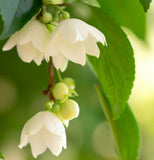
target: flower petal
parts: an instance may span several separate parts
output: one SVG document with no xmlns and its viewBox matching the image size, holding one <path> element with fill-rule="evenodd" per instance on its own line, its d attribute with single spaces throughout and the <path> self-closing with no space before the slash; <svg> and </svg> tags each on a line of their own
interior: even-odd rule
<svg viewBox="0 0 154 160">
<path fill-rule="evenodd" d="M 47 131 L 44 135 L 44 141 L 46 145 L 52 153 L 56 156 L 58 156 L 62 150 L 62 144 L 61 137 L 51 133 Z"/>
<path fill-rule="evenodd" d="M 65 58 L 60 52 L 59 54 L 54 57 L 53 56 L 53 61 L 54 65 L 58 71 L 59 68 L 62 72 L 65 71 L 65 70 L 67 67 L 68 62 L 67 58 Z"/>
<path fill-rule="evenodd" d="M 10 37 L 4 46 L 3 46 L 2 50 L 5 51 L 12 49 L 17 43 L 18 41 L 19 32 L 17 32 L 12 35 Z"/>
<path fill-rule="evenodd" d="M 22 148 L 28 144 L 28 135 L 27 135 L 25 127 L 24 127 L 22 131 L 21 136 L 20 143 L 18 147 L 21 149 Z"/>
<path fill-rule="evenodd" d="M 38 52 L 36 56 L 33 58 L 34 62 L 38 65 L 40 65 L 44 57 L 44 54 L 39 52 Z"/>
<path fill-rule="evenodd" d="M 49 44 L 48 51 L 49 56 L 55 56 L 59 53 L 61 41 L 60 36 L 57 32 L 57 35 L 56 32 L 54 33 L 52 33 Z"/>
<path fill-rule="evenodd" d="M 23 131 L 22 130 L 23 134 L 25 133 L 27 136 L 35 135 L 43 126 L 44 125 L 42 120 L 44 116 L 43 112 L 40 112 L 38 113 L 28 120 L 24 126 Z"/>
<path fill-rule="evenodd" d="M 98 58 L 100 54 L 100 51 L 97 45 L 97 41 L 94 37 L 93 38 L 90 34 L 84 42 L 85 47 L 86 51 L 87 54 L 92 56 L 96 56 Z"/>
<path fill-rule="evenodd" d="M 61 136 L 65 135 L 65 129 L 60 119 L 53 113 L 52 112 L 45 111 L 41 113 L 43 114 L 42 115 L 45 117 L 42 119 L 44 124 L 50 133 L 51 133 Z"/>
<path fill-rule="evenodd" d="M 75 63 L 78 63 L 84 66 L 86 62 L 86 52 L 84 46 L 82 42 L 78 42 L 74 44 L 70 44 L 65 41 L 63 41 L 63 43 L 61 45 L 61 53 L 68 59 Z"/>
<path fill-rule="evenodd" d="M 90 35 L 94 37 L 96 39 L 98 40 L 96 41 L 100 41 L 103 45 L 107 45 L 107 44 L 104 34 L 94 27 L 89 25 L 88 30 Z"/>
<path fill-rule="evenodd" d="M 60 23 L 60 27 L 62 27 L 61 34 L 62 37 L 69 43 L 75 43 L 79 41 L 83 41 L 87 38 L 88 34 L 88 31 L 86 27 L 86 23 L 85 23 L 82 21 L 78 19 L 68 19 L 66 20 L 65 20 Z"/>
<path fill-rule="evenodd" d="M 36 48 L 40 50 L 38 51 L 44 52 L 49 42 L 50 37 L 50 33 L 44 24 L 43 24 L 37 20 L 34 19 L 30 21 L 20 30 L 20 34 L 18 43 L 21 45 L 30 42 L 28 41 L 32 41 L 32 42 L 35 47 Z"/>
<path fill-rule="evenodd" d="M 33 44 L 30 42 L 27 43 L 22 45 L 17 45 L 17 48 L 19 56 L 24 62 L 29 62 L 27 63 L 31 62 L 35 57 L 35 62 L 39 65 L 41 63 L 40 60 L 40 56 L 42 57 L 41 59 L 43 58 L 43 54 L 36 49 L 37 48 L 34 48 Z M 39 60 L 38 61 L 37 56 L 39 56 Z"/>
<path fill-rule="evenodd" d="M 43 139 L 45 132 L 46 134 L 46 131 L 43 127 L 38 133 L 34 135 L 29 137 L 29 142 L 31 146 L 32 153 L 35 159 L 36 157 L 37 159 L 37 156 L 43 153 L 47 148 L 47 147 L 44 142 L 44 137 Z"/>
</svg>

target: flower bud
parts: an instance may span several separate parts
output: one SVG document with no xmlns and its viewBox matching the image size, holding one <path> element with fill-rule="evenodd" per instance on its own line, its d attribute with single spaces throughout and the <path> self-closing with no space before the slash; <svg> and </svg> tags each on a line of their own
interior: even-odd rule
<svg viewBox="0 0 154 160">
<path fill-rule="evenodd" d="M 62 104 L 61 104 L 60 108 L 60 112 L 63 118 L 67 120 L 70 120 L 77 117 L 79 114 L 79 108 L 78 104 L 73 100 L 69 99 L 67 100 Z"/>
<path fill-rule="evenodd" d="M 52 15 L 50 13 L 46 12 L 42 15 L 41 19 L 43 23 L 49 23 L 52 19 Z"/>
<path fill-rule="evenodd" d="M 66 84 L 69 89 L 75 89 L 75 82 L 72 78 L 66 77 L 68 78 L 64 78 L 62 81 Z"/>
<path fill-rule="evenodd" d="M 65 10 L 62 14 L 62 19 L 69 19 L 70 18 L 70 14 L 66 11 Z"/>
<path fill-rule="evenodd" d="M 48 110 L 52 109 L 53 104 L 54 106 L 54 101 L 50 100 L 52 101 L 47 101 L 45 105 L 46 105 L 46 109 Z"/>
<path fill-rule="evenodd" d="M 56 84 L 52 90 L 52 93 L 55 99 L 60 100 L 61 100 L 65 99 L 69 92 L 69 90 L 66 84 L 61 82 L 60 82 Z"/>
</svg>

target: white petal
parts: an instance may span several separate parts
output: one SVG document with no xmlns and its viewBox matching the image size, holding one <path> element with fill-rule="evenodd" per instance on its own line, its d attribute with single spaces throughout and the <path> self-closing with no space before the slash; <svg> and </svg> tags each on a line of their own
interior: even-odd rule
<svg viewBox="0 0 154 160">
<path fill-rule="evenodd" d="M 94 27 L 89 25 L 89 29 L 88 30 L 90 35 L 91 35 L 96 39 L 98 40 L 96 41 L 100 41 L 103 45 L 107 45 L 106 40 L 104 34 Z"/>
<path fill-rule="evenodd" d="M 63 40 L 63 43 L 61 45 L 61 53 L 68 59 L 75 63 L 78 63 L 84 66 L 86 62 L 86 52 L 84 46 L 82 42 L 78 42 L 74 44 L 70 44 Z"/>
<path fill-rule="evenodd" d="M 50 132 L 56 134 L 54 135 L 64 136 L 65 134 L 65 129 L 61 121 L 54 113 L 46 111 L 42 112 L 43 115 L 44 113 L 44 118 L 42 119 L 44 124 L 49 131 Z"/>
<path fill-rule="evenodd" d="M 20 45 L 27 43 L 30 41 L 32 41 L 32 42 L 35 47 L 36 48 L 40 50 L 38 51 L 44 52 L 49 42 L 50 37 L 50 33 L 44 24 L 43 24 L 37 20 L 34 19 L 34 20 L 29 21 L 21 30 L 20 32 L 19 41 L 18 41 Z"/>
<path fill-rule="evenodd" d="M 23 134 L 24 133 L 28 136 L 35 135 L 43 126 L 44 125 L 42 120 L 44 117 L 44 116 L 43 112 L 40 112 L 38 113 L 28 120 L 24 126 L 23 130 Z"/>
<path fill-rule="evenodd" d="M 59 68 L 62 72 L 65 71 L 65 70 L 67 67 L 68 62 L 67 58 L 65 58 L 60 52 L 59 54 L 54 57 L 53 56 L 53 61 L 54 65 L 58 71 Z"/>
<path fill-rule="evenodd" d="M 44 135 L 44 140 L 46 145 L 49 149 L 54 155 L 58 156 L 62 150 L 62 142 L 61 137 L 56 135 L 49 132 L 46 132 Z"/>
<path fill-rule="evenodd" d="M 28 135 L 27 135 L 25 127 L 24 127 L 22 131 L 21 136 L 20 143 L 18 147 L 21 148 L 22 148 L 28 144 Z"/>
<path fill-rule="evenodd" d="M 88 37 L 84 42 L 85 47 L 86 51 L 87 54 L 92 56 L 96 56 L 98 58 L 100 54 L 100 51 L 97 45 L 97 40 L 90 35 Z"/>
<path fill-rule="evenodd" d="M 33 45 L 37 48 L 42 52 L 46 50 L 46 49 L 49 44 L 50 37 L 51 35 L 47 28 L 46 28 L 45 24 L 40 23 L 39 21 L 35 21 L 35 24 L 33 24 L 35 27 L 35 29 L 33 33 L 32 34 L 32 41 Z"/>
<path fill-rule="evenodd" d="M 35 159 L 36 157 L 37 159 L 37 156 L 43 153 L 47 148 L 47 147 L 44 142 L 44 135 L 46 132 L 46 131 L 43 127 L 38 133 L 34 135 L 29 137 L 29 142 L 31 146 L 32 153 Z"/>
<path fill-rule="evenodd" d="M 56 56 L 59 52 L 61 43 L 61 39 L 59 38 L 61 38 L 59 34 L 57 33 L 56 35 L 56 31 L 55 33 L 52 33 L 51 38 L 49 43 L 48 52 L 49 56 Z"/>
<path fill-rule="evenodd" d="M 28 63 L 32 61 L 34 58 L 35 57 L 40 56 L 38 57 L 42 56 L 42 53 L 40 52 L 35 48 L 34 47 L 32 43 L 30 41 L 29 43 L 21 45 L 17 45 L 17 48 L 19 56 L 24 62 L 28 62 Z M 37 60 L 37 58 L 35 59 L 37 64 L 39 65 L 40 64 L 40 60 Z"/>
<path fill-rule="evenodd" d="M 65 20 L 60 23 L 60 27 L 62 27 L 61 34 L 62 37 L 69 43 L 75 43 L 79 41 L 83 41 L 87 38 L 88 34 L 88 31 L 84 22 L 78 19 L 69 19 Z"/>
<path fill-rule="evenodd" d="M 12 49 L 17 43 L 18 41 L 19 32 L 14 33 L 16 34 L 11 35 L 9 39 L 8 40 L 5 45 L 4 45 L 2 50 L 4 51 Z"/>
<path fill-rule="evenodd" d="M 37 52 L 37 54 L 33 59 L 37 65 L 40 65 L 44 57 L 44 54 L 39 52 Z"/>
</svg>

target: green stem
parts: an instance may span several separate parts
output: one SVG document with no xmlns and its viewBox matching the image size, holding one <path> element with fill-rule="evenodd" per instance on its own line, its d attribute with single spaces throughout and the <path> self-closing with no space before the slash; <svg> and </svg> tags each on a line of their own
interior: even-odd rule
<svg viewBox="0 0 154 160">
<path fill-rule="evenodd" d="M 63 9 L 62 9 L 58 6 L 54 4 L 49 4 L 52 6 L 57 9 L 61 12 L 64 13 Z"/>
<path fill-rule="evenodd" d="M 55 70 L 57 71 L 57 75 L 60 82 L 63 80 L 59 70 Z"/>
</svg>

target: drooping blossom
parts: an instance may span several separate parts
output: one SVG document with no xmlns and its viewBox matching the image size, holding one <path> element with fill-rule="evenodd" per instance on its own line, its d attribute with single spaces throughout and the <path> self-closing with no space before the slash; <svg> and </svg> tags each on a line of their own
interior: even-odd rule
<svg viewBox="0 0 154 160">
<path fill-rule="evenodd" d="M 37 65 L 40 65 L 42 60 L 45 58 L 48 62 L 49 57 L 47 51 L 49 41 L 51 34 L 45 25 L 38 20 L 34 19 L 33 19 L 29 21 L 23 28 L 12 35 L 4 46 L 2 51 L 6 51 L 12 49 L 16 44 L 17 48 L 17 51 L 20 58 L 25 62 L 30 63 L 33 59 Z"/>
<path fill-rule="evenodd" d="M 62 150 L 62 146 L 64 148 L 66 148 L 66 138 L 65 129 L 61 121 L 54 113 L 47 111 L 43 111 L 38 113 L 30 119 L 27 122 L 24 126 L 21 135 L 21 141 L 19 147 L 19 148 L 23 148 L 25 146 L 29 143 L 30 143 L 33 156 L 36 158 L 37 158 L 37 156 L 43 153 L 48 148 L 54 155 L 58 156 Z"/>
<path fill-rule="evenodd" d="M 61 69 L 63 71 L 65 70 L 67 66 L 68 60 L 72 61 L 72 62 L 80 64 L 84 66 L 86 63 L 86 54 L 93 56 L 99 57 L 100 53 L 99 49 L 96 42 L 100 42 L 104 45 L 106 45 L 106 40 L 104 34 L 94 27 L 78 19 L 66 19 L 68 20 L 64 20 L 61 22 L 59 24 L 53 32 L 50 39 L 48 51 L 49 55 L 53 57 L 53 62 L 55 66 L 57 69 Z"/>
</svg>

